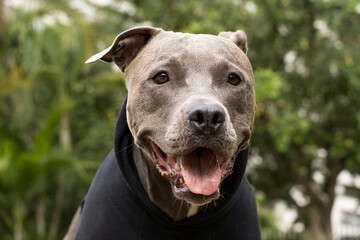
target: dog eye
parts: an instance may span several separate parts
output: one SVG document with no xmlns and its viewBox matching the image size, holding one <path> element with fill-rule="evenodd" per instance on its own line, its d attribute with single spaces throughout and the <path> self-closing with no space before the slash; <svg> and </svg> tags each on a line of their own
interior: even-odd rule
<svg viewBox="0 0 360 240">
<path fill-rule="evenodd" d="M 169 78 L 166 72 L 161 72 L 157 74 L 151 79 L 157 84 L 163 84 L 169 81 Z"/>
<path fill-rule="evenodd" d="M 236 74 L 232 73 L 228 76 L 228 82 L 233 85 L 236 86 L 242 81 L 242 78 Z"/>
</svg>

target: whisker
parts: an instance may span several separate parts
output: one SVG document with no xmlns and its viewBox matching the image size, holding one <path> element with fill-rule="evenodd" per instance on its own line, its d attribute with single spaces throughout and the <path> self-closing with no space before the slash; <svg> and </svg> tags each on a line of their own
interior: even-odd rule
<svg viewBox="0 0 360 240">
<path fill-rule="evenodd" d="M 136 144 L 133 143 L 128 146 L 116 152 L 117 153 L 121 153 L 129 148 L 134 146 Z"/>
<path fill-rule="evenodd" d="M 206 204 L 203 211 L 206 212 L 208 210 L 209 204 Z"/>
<path fill-rule="evenodd" d="M 173 196 L 172 199 L 171 207 L 174 207 L 177 200 L 177 198 Z"/>
<path fill-rule="evenodd" d="M 178 213 L 177 214 L 177 218 L 179 218 L 182 208 L 184 201 L 181 201 Z"/>
</svg>

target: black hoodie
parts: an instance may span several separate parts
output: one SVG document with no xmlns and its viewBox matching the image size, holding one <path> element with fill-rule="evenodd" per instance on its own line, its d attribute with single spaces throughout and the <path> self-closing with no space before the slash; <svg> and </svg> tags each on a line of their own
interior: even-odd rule
<svg viewBox="0 0 360 240">
<path fill-rule="evenodd" d="M 152 203 L 141 184 L 133 159 L 132 151 L 133 139 L 126 121 L 126 100 L 118 117 L 115 130 L 114 143 L 114 149 L 109 154 L 99 169 L 91 185 L 82 207 L 81 220 L 76 240 L 114 240 L 118 239 L 125 240 L 185 240 L 190 239 L 203 240 L 230 240 L 234 239 L 255 240 L 261 239 L 260 232 L 260 226 L 253 192 L 244 174 L 248 156 L 248 148 L 238 154 L 232 174 L 225 179 L 221 186 L 221 197 L 208 205 L 205 209 L 194 216 L 178 221 L 173 220 Z"/>
</svg>

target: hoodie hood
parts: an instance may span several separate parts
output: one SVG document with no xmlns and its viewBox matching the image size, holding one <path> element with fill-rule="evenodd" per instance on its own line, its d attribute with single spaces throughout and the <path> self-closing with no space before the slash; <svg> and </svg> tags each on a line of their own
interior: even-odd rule
<svg viewBox="0 0 360 240">
<path fill-rule="evenodd" d="M 143 187 L 142 187 L 134 161 L 132 151 L 133 139 L 126 120 L 126 108 L 127 100 L 125 100 L 118 117 L 115 129 L 114 140 L 114 147 L 116 159 L 127 184 L 133 193 L 137 195 L 140 204 L 142 204 L 144 208 L 148 210 L 150 214 L 167 222 L 173 222 L 173 220 L 152 203 Z M 243 180 L 249 152 L 249 147 L 239 152 L 236 159 L 232 174 L 223 181 L 220 188 L 220 193 L 222 197 L 208 205 L 205 211 L 199 213 L 192 217 L 178 221 L 177 224 L 193 225 L 196 224 L 207 224 L 211 221 L 215 220 L 227 211 L 231 209 L 234 204 L 239 200 L 235 193 L 239 188 L 239 186 Z"/>
<path fill-rule="evenodd" d="M 238 154 L 232 174 L 225 179 L 221 187 L 221 198 L 209 204 L 205 209 L 194 216 L 176 222 L 153 204 L 142 186 L 133 159 L 133 139 L 126 122 L 126 100 L 119 115 L 115 130 L 114 149 L 108 155 L 98 170 L 81 207 L 81 219 L 75 240 L 86 240 L 93 239 L 112 240 L 116 239 L 129 240 L 165 240 L 202 239 L 215 240 L 230 239 L 261 240 L 260 226 L 253 192 L 244 174 L 248 153 L 248 148 Z"/>
</svg>

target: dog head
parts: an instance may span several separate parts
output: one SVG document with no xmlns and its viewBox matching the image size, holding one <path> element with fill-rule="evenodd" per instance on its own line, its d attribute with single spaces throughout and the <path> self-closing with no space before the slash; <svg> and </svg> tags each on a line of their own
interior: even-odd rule
<svg viewBox="0 0 360 240">
<path fill-rule="evenodd" d="M 219 197 L 219 185 L 232 171 L 236 155 L 249 144 L 250 137 L 253 126 L 256 105 L 254 89 L 254 78 L 251 65 L 246 55 L 247 50 L 246 35 L 243 31 L 219 33 L 219 36 L 176 33 L 149 27 L 132 28 L 118 35 L 110 47 L 90 58 L 87 62 L 99 60 L 110 62 L 114 61 L 125 74 L 126 84 L 128 90 L 127 119 L 130 130 L 137 144 L 156 167 L 161 175 L 170 181 L 174 196 L 192 204 L 203 205 Z"/>
</svg>

